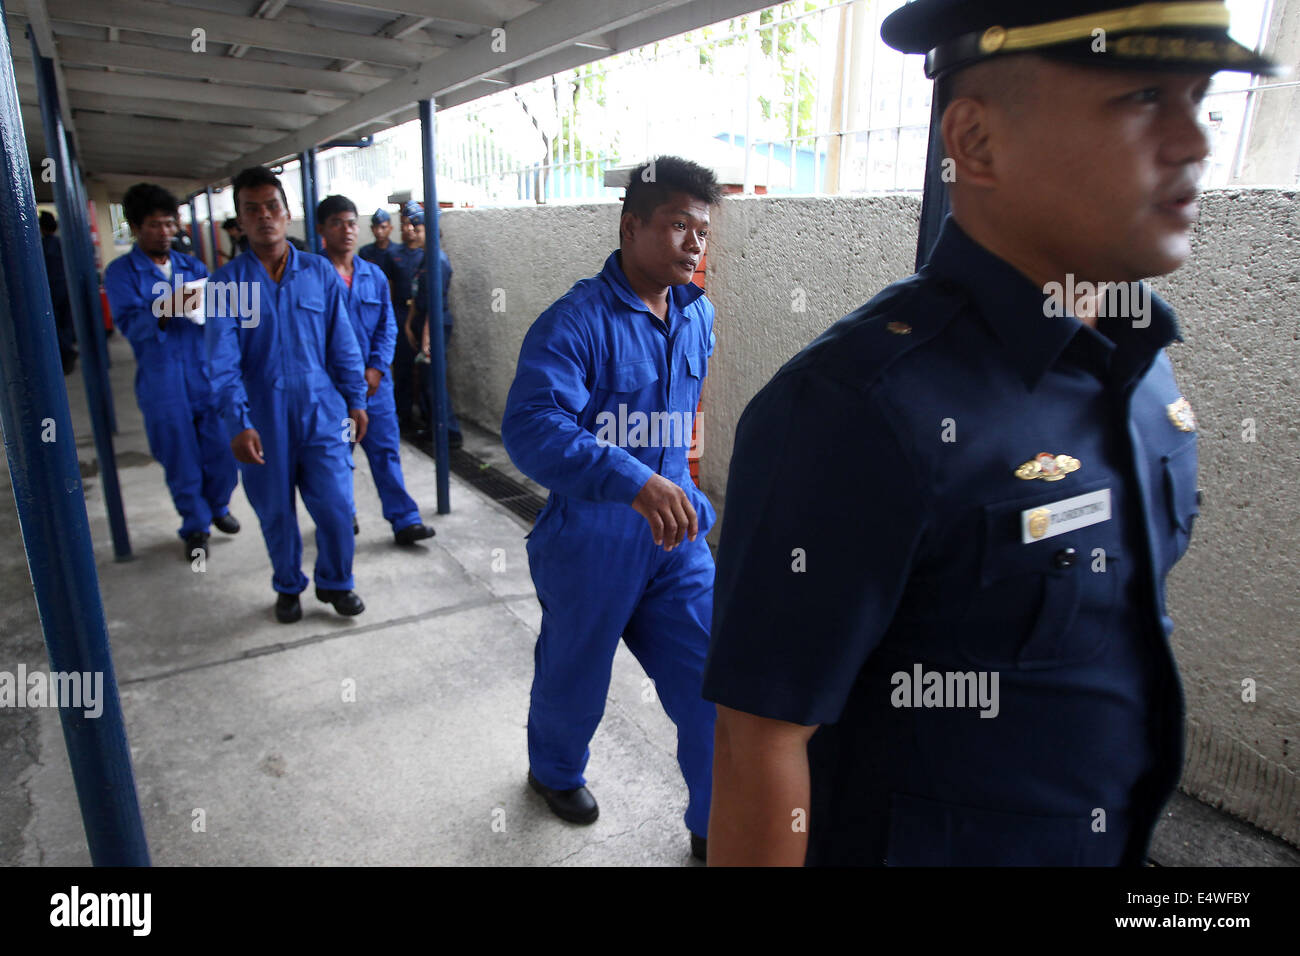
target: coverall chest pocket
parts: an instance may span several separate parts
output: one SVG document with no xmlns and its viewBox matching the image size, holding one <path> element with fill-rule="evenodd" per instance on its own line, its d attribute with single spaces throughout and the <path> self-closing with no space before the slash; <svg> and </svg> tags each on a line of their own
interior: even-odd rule
<svg viewBox="0 0 1300 956">
<path fill-rule="evenodd" d="M 630 410 L 640 409 L 650 411 L 657 399 L 659 380 L 659 370 L 651 359 L 608 366 L 601 369 L 597 376 L 596 384 L 597 392 L 606 394 L 614 403 L 625 402 Z M 608 407 L 602 402 L 602 407 Z"/>
<path fill-rule="evenodd" d="M 1197 441 L 1192 437 L 1174 450 L 1161 456 L 1164 472 L 1164 490 L 1168 506 L 1168 513 L 1175 540 L 1175 549 L 1171 559 L 1176 562 L 1186 552 L 1195 520 L 1199 512 L 1197 485 Z"/>
<path fill-rule="evenodd" d="M 983 505 L 978 587 L 969 596 L 959 633 L 954 636 L 966 658 L 991 669 L 1033 670 L 1064 666 L 1088 660 L 1102 652 L 1107 642 L 1119 582 L 1120 540 L 1114 530 L 1115 520 L 1024 543 L 1022 514 L 1071 495 L 1062 492 Z M 1100 541 L 1108 569 L 1096 573 L 1093 554 Z M 1098 490 L 1103 486 L 1070 489 L 1078 495 Z"/>
</svg>

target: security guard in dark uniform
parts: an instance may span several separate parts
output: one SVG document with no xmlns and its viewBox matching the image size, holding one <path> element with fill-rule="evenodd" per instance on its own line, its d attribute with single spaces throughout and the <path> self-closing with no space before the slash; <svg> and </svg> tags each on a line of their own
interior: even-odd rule
<svg viewBox="0 0 1300 956">
<path fill-rule="evenodd" d="M 404 431 L 413 427 L 412 409 L 414 400 L 414 364 L 418 350 L 412 343 L 407 332 L 409 314 L 413 293 L 412 285 L 415 274 L 425 261 L 423 208 L 419 202 L 409 200 L 402 206 L 401 223 L 403 243 L 398 246 L 389 246 L 387 259 L 380 264 L 390 281 L 391 293 L 398 333 L 392 368 L 395 400 L 399 425 Z"/>
<path fill-rule="evenodd" d="M 1173 312 L 1139 280 L 1172 271 L 1185 260 L 1207 140 L 1196 119 L 1212 72 L 1224 68 L 1263 72 L 1271 66 L 1227 37 L 1227 9 L 1215 2 L 1129 4 L 1116 11 L 1116 0 L 916 0 L 886 18 L 881 35 L 903 53 L 927 53 L 927 72 L 937 79 L 953 209 L 925 266 L 831 327 L 785 366 L 750 403 L 738 424 L 717 566 L 713 627 L 703 693 L 719 705 L 710 836 L 713 864 L 1014 865 L 1142 865 L 1152 830 L 1181 770 L 1183 707 L 1165 605 L 1165 576 L 1185 550 L 1198 508 L 1195 420 L 1163 349 L 1180 338 Z"/>
</svg>

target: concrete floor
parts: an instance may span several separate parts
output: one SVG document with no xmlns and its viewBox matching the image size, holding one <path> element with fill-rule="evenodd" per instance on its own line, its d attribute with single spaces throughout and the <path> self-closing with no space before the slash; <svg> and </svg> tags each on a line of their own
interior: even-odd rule
<svg viewBox="0 0 1300 956">
<path fill-rule="evenodd" d="M 240 486 L 230 507 L 244 527 L 235 537 L 214 533 L 202 574 L 185 561 L 161 467 L 150 456 L 131 386 L 134 366 L 127 343 L 115 335 L 110 341 L 119 432 L 115 444 L 134 561 L 114 562 L 98 475 L 84 479 L 97 564 L 145 826 L 155 865 L 271 864 L 692 865 L 683 815 L 687 796 L 675 760 L 675 733 L 633 657 L 619 647 L 605 719 L 594 738 L 587 776 L 602 813 L 595 825 L 582 828 L 557 820 L 526 784 L 526 714 L 540 610 L 530 583 L 522 522 L 452 476 L 450 515 L 436 515 L 435 468 L 428 458 L 404 445 L 406 483 L 438 537 L 409 549 L 398 549 L 383 518 L 363 454 L 355 456 L 359 535 L 354 570 L 366 613 L 345 619 L 305 591 L 303 621 L 287 627 L 274 621 L 270 568 L 255 517 Z M 57 711 L 0 709 L 0 865 L 78 865 L 89 861 Z M 0 522 L 0 669 L 48 669 L 6 468 Z M 95 460 L 79 368 L 67 381 L 83 473 Z M 307 574 L 314 560 L 311 519 L 300 506 Z"/>
<path fill-rule="evenodd" d="M 694 865 L 682 816 L 687 795 L 675 762 L 675 734 L 637 662 L 619 646 L 605 718 L 592 742 L 588 781 L 602 808 L 597 824 L 583 828 L 558 821 L 526 784 L 526 719 L 534 640 L 541 615 L 528 574 L 523 522 L 452 476 L 452 513 L 437 517 L 434 464 L 408 444 L 402 449 L 407 483 L 438 537 L 410 549 L 397 549 L 383 520 L 363 454 L 357 454 L 357 507 L 361 526 L 354 573 L 367 609 L 359 618 L 342 618 L 305 591 L 303 621 L 288 627 L 274 622 L 269 565 L 255 518 L 240 486 L 231 507 L 245 527 L 237 536 L 213 535 L 205 572 L 192 571 L 175 532 L 179 524 L 158 464 L 150 457 L 131 386 L 134 364 L 126 341 L 110 339 L 119 434 L 114 442 L 135 560 L 114 562 L 79 370 L 67 380 L 99 576 L 149 845 L 155 865 L 376 864 L 558 865 Z M 85 865 L 89 860 L 57 713 L 51 709 L 0 709 L 0 865 Z M 1167 866 L 1296 866 L 1300 850 L 1177 793 L 1154 837 L 1152 860 Z M 0 518 L 0 670 L 49 670 L 6 468 Z M 467 450 L 516 476 L 495 436 L 467 425 Z M 311 520 L 301 508 L 307 574 L 314 560 Z"/>
</svg>

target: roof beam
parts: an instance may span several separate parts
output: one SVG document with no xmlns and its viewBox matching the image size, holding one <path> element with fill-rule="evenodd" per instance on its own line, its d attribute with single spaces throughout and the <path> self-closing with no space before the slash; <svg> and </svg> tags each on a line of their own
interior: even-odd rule
<svg viewBox="0 0 1300 956">
<path fill-rule="evenodd" d="M 250 47 L 341 59 L 361 59 L 374 63 L 412 68 L 428 59 L 433 48 L 429 45 L 307 25 L 240 16 L 146 0 L 95 0 L 94 4 L 79 0 L 46 0 L 50 19 L 190 39 L 196 29 L 203 29 L 208 50 L 215 44 L 245 45 Z"/>
<path fill-rule="evenodd" d="M 124 123 L 129 123 L 135 115 L 237 125 L 254 125 L 264 129 L 291 131 L 302 127 L 310 119 L 297 113 L 239 107 L 203 105 L 156 98 L 114 96 L 97 92 L 83 92 L 76 94 L 72 105 L 76 110 L 89 109 L 122 116 Z"/>
<path fill-rule="evenodd" d="M 160 50 L 146 45 L 99 42 L 63 37 L 58 42 L 63 62 L 69 65 L 101 67 L 118 67 L 189 77 L 199 74 L 210 79 L 255 85 L 264 88 L 341 93 L 350 96 L 364 93 L 383 85 L 385 78 L 355 73 L 345 73 L 288 66 L 248 59 L 233 60 L 229 58 Z"/>
<path fill-rule="evenodd" d="M 277 138 L 277 133 L 253 127 L 139 117 L 124 117 L 76 109 L 76 117 L 80 128 L 88 134 L 128 135 L 134 140 L 147 140 L 216 142 L 233 147 L 241 153 Z"/>
<path fill-rule="evenodd" d="M 598 35 L 687 4 L 689 0 L 658 0 L 647 5 L 646 0 L 554 0 L 510 22 L 506 29 L 506 50 L 498 52 L 491 49 L 496 40 L 489 32 L 474 38 L 373 91 L 304 126 L 301 130 L 241 159 L 245 165 L 277 160 L 390 114 L 422 98 L 442 96 L 476 83 L 482 77 L 509 70 L 572 45 L 575 39 Z M 704 2 L 699 17 L 702 23 L 714 22 L 713 9 L 726 3 Z M 751 9 L 761 9 L 762 0 L 731 0 L 736 5 L 747 5 Z M 587 50 L 595 60 L 599 51 Z M 582 24 L 577 33 L 573 24 Z"/>
<path fill-rule="evenodd" d="M 393 13 L 463 24 L 483 28 L 497 27 L 541 5 L 533 0 L 329 0 L 336 3 L 342 2 L 349 6 L 361 7 Z"/>
<path fill-rule="evenodd" d="M 186 80 L 161 79 L 155 77 L 74 69 L 65 70 L 69 91 L 101 93 L 113 96 L 143 97 L 166 99 L 195 104 L 242 107 L 319 115 L 326 114 L 340 105 L 341 100 L 310 94 L 286 93 Z"/>
</svg>

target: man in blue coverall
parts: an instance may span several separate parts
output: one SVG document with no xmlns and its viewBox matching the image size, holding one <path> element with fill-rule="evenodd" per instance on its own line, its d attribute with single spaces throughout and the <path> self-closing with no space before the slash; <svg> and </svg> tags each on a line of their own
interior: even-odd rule
<svg viewBox="0 0 1300 956">
<path fill-rule="evenodd" d="M 709 815 L 714 707 L 701 698 L 701 677 L 711 613 L 714 564 L 705 536 L 716 517 L 712 507 L 690 478 L 688 464 L 693 419 L 714 341 L 712 305 L 691 280 L 705 248 L 710 208 L 721 195 L 712 171 L 676 157 L 662 156 L 632 172 L 620 221 L 620 248 L 609 256 L 600 275 L 577 283 L 541 315 L 525 336 L 502 424 L 503 442 L 517 467 L 551 491 L 527 543 L 530 569 L 543 612 L 528 719 L 529 781 L 561 819 L 584 824 L 596 820 L 599 807 L 584 784 L 589 742 L 603 714 L 614 655 L 621 635 L 650 678 L 678 733 L 678 761 L 690 794 L 685 817 L 695 857 L 704 859 Z"/>
<path fill-rule="evenodd" d="M 838 322 L 787 363 L 750 403 L 737 425 L 718 560 L 715 617 L 703 694 L 718 705 L 711 843 L 713 864 L 958 866 L 1142 866 L 1155 824 L 1182 771 L 1183 706 L 1165 599 L 1165 576 L 1186 550 L 1198 510 L 1196 421 L 1164 351 L 1180 334 L 1172 311 L 1141 280 L 1174 271 L 1187 259 L 1209 141 L 1199 121 L 1215 69 L 1271 72 L 1269 64 L 1228 37 L 1228 9 L 1215 2 L 1117 4 L 1115 0 L 915 0 L 883 20 L 882 39 L 904 53 L 923 53 L 936 89 L 951 210 L 925 265 Z"/>
<path fill-rule="evenodd" d="M 321 200 L 316 213 L 318 228 L 325 246 L 325 253 L 344 287 L 345 301 L 365 364 L 368 426 L 361 444 L 367 456 L 385 520 L 389 521 L 398 544 L 406 545 L 435 536 L 434 528 L 423 524 L 417 505 L 405 489 L 400 462 L 400 441 L 389 370 L 397 334 L 387 278 L 377 266 L 353 254 L 359 227 L 356 206 L 344 196 L 334 195 Z"/>
<path fill-rule="evenodd" d="M 136 241 L 131 251 L 108 264 L 103 281 L 114 321 L 131 343 L 137 363 L 135 390 L 151 452 L 163 467 L 168 487 L 182 523 L 179 533 L 185 542 L 185 557 L 193 559 L 195 549 L 205 549 L 211 524 L 231 535 L 241 528 L 227 507 L 239 475 L 225 435 L 206 359 L 203 327 L 186 317 L 186 304 L 198 304 L 181 290 L 184 283 L 207 277 L 207 268 L 197 259 L 173 250 L 171 244 L 178 227 L 178 200 L 159 185 L 139 183 L 126 190 L 122 207 Z"/>
<path fill-rule="evenodd" d="M 236 212 L 251 248 L 215 273 L 209 283 L 207 341 L 213 381 L 236 459 L 241 463 L 246 492 L 258 516 L 273 569 L 277 621 L 288 624 L 301 619 L 300 593 L 309 584 L 301 569 L 302 544 L 297 521 L 295 490 L 316 522 L 315 596 L 345 616 L 360 614 L 365 606 L 353 589 L 353 491 L 351 442 L 364 440 L 368 420 L 363 360 L 344 300 L 344 291 L 327 259 L 295 249 L 287 241 L 288 203 L 278 179 L 265 167 L 249 167 L 232 179 Z"/>
</svg>

